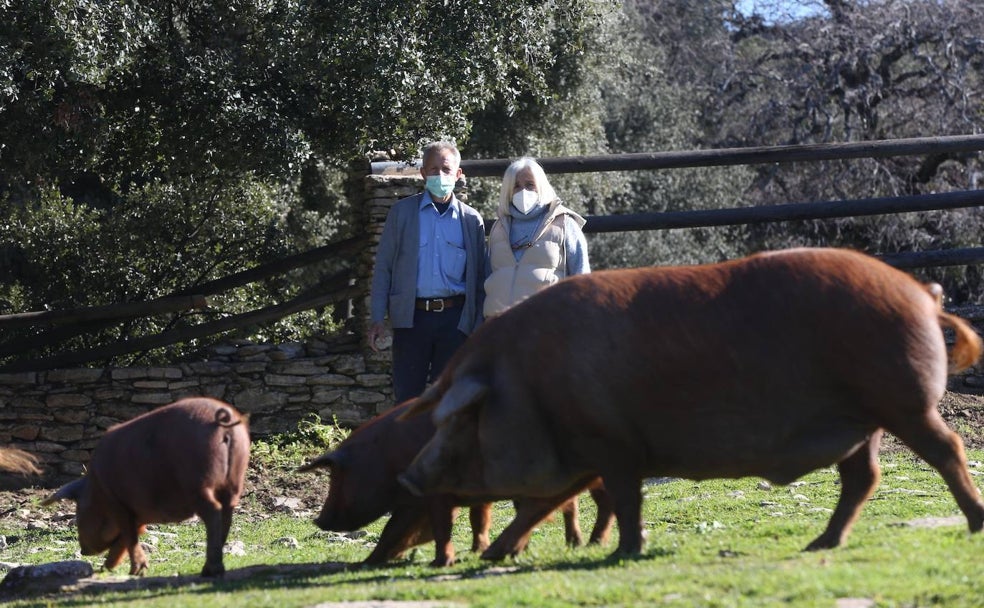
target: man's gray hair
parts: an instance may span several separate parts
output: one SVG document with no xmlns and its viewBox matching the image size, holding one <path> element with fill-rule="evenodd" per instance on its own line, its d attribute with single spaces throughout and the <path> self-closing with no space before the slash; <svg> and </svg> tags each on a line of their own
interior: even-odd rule
<svg viewBox="0 0 984 608">
<path fill-rule="evenodd" d="M 429 156 L 444 151 L 450 151 L 453 155 L 456 164 L 460 166 L 461 157 L 460 153 L 456 145 L 452 142 L 443 140 L 429 143 L 423 148 L 422 157 L 423 162 L 426 163 Z"/>
</svg>

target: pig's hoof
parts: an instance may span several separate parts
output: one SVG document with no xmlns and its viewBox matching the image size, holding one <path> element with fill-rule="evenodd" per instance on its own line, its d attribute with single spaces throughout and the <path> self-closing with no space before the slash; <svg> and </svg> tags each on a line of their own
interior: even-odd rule
<svg viewBox="0 0 984 608">
<path fill-rule="evenodd" d="M 984 505 L 978 504 L 974 510 L 966 515 L 967 517 L 969 532 L 974 533 L 981 532 L 984 527 Z"/>
<path fill-rule="evenodd" d="M 619 563 L 637 560 L 642 558 L 642 552 L 628 552 L 617 550 L 607 555 L 606 561 L 610 563 Z"/>
<path fill-rule="evenodd" d="M 430 564 L 431 567 L 440 568 L 453 566 L 455 563 L 455 558 L 451 557 L 438 557 L 433 560 Z"/>
<path fill-rule="evenodd" d="M 826 535 L 822 535 L 810 543 L 804 550 L 805 551 L 809 552 L 827 549 L 832 549 L 840 546 L 841 543 L 838 537 L 829 537 Z"/>
<path fill-rule="evenodd" d="M 217 577 L 221 577 L 225 574 L 225 569 L 222 564 L 214 565 L 206 564 L 203 568 L 201 572 L 201 577 L 208 577 L 212 578 Z"/>
<path fill-rule="evenodd" d="M 507 552 L 493 544 L 481 554 L 480 558 L 483 560 L 496 562 L 501 561 L 510 556 L 514 556 L 518 554 L 518 552 Z"/>
</svg>

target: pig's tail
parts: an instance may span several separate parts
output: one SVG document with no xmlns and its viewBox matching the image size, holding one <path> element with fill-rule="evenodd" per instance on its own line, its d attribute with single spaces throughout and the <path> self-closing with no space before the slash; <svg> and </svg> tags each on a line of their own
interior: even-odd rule
<svg viewBox="0 0 984 608">
<path fill-rule="evenodd" d="M 216 411 L 215 418 L 216 423 L 223 427 L 230 427 L 238 425 L 242 422 L 241 418 L 234 421 L 232 419 L 232 414 L 228 408 L 221 408 Z"/>
</svg>

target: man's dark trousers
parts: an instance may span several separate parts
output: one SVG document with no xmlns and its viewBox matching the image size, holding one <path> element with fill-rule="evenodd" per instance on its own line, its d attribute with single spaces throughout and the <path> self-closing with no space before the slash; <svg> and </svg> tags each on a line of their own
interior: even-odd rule
<svg viewBox="0 0 984 608">
<path fill-rule="evenodd" d="M 439 312 L 435 312 L 418 309 L 414 311 L 413 328 L 394 328 L 392 349 L 394 394 L 395 403 L 399 404 L 422 393 L 427 384 L 434 381 L 453 354 L 465 341 L 467 336 L 458 329 L 462 307 L 458 306 Z"/>
</svg>

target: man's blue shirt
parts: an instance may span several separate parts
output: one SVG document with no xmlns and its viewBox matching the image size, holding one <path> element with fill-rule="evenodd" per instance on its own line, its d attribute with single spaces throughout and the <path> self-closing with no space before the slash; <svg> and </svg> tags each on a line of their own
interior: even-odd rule
<svg viewBox="0 0 984 608">
<path fill-rule="evenodd" d="M 425 192 L 420 204 L 420 234 L 416 298 L 436 298 L 464 294 L 466 290 L 465 279 L 466 253 L 462 228 L 459 204 L 456 197 L 452 197 L 450 204 L 444 214 L 439 213 L 429 193 Z"/>
</svg>

